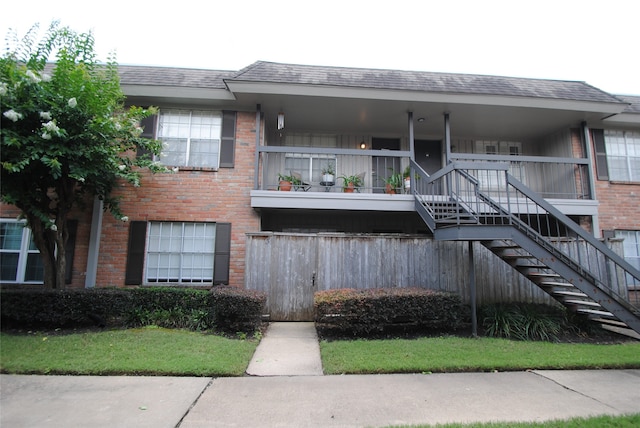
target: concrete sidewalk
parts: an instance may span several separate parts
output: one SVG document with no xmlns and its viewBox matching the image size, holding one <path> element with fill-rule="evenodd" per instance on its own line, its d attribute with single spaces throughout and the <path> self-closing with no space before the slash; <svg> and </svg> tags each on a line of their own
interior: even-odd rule
<svg viewBox="0 0 640 428">
<path fill-rule="evenodd" d="M 248 366 L 246 373 L 253 376 L 314 376 L 323 374 L 320 351 L 314 322 L 273 322 L 269 325 Z"/>
<path fill-rule="evenodd" d="M 538 421 L 607 414 L 640 413 L 640 370 L 543 371 L 480 373 L 323 376 L 318 340 L 313 323 L 271 323 L 246 371 L 249 376 L 239 378 L 46 376 L 0 375 L 0 427 L 106 427 L 200 428 L 209 427 L 379 427 L 399 425 L 483 422 L 496 421 Z"/>
<path fill-rule="evenodd" d="M 0 375 L 0 427 L 110 427 L 198 428 L 203 427 L 380 427 L 402 424 L 433 424 L 455 422 L 520 421 L 537 421 L 606 414 L 640 413 L 640 370 L 596 370 L 592 371 L 550 371 L 438 374 L 250 377 L 234 378 L 90 377 Z"/>
</svg>

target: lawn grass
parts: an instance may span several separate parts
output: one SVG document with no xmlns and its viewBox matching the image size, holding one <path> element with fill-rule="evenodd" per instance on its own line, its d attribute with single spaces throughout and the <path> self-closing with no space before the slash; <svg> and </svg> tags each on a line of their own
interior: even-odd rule
<svg viewBox="0 0 640 428">
<path fill-rule="evenodd" d="M 64 374 L 87 375 L 163 375 L 186 376 L 239 376 L 243 375 L 259 341 L 231 339 L 215 335 L 181 330 L 154 328 L 134 329 L 48 335 L 44 333 L 14 335 L 5 333 L 0 333 L 0 372 L 14 374 Z"/>
<path fill-rule="evenodd" d="M 635 428 L 640 426 L 640 413 L 636 414 L 620 416 L 608 416 L 608 415 L 586 418 L 574 418 L 567 420 L 558 420 L 542 422 L 522 422 L 516 423 L 512 422 L 498 423 L 483 423 L 461 424 L 458 423 L 434 425 L 439 428 L 538 428 Z M 426 428 L 435 427 L 431 425 L 414 425 L 410 426 L 395 426 L 392 428 Z"/>
<path fill-rule="evenodd" d="M 324 370 L 325 374 L 408 373 L 436 372 L 507 371 L 533 369 L 607 369 L 640 368 L 640 342 L 633 342 L 618 344 L 600 344 L 556 343 L 536 341 L 516 341 L 493 338 L 465 338 L 451 337 L 381 340 L 347 340 L 321 341 L 320 346 Z"/>
</svg>

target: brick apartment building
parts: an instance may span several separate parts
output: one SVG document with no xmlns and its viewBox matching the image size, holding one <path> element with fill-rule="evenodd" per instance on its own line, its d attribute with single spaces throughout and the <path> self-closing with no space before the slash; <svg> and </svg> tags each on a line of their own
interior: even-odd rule
<svg viewBox="0 0 640 428">
<path fill-rule="evenodd" d="M 428 193 L 444 195 L 455 186 L 448 180 L 433 184 L 429 178 L 451 164 L 467 168 L 474 184 L 499 198 L 505 172 L 518 180 L 597 239 L 605 238 L 630 265 L 640 268 L 640 97 L 610 94 L 583 82 L 387 70 L 358 69 L 257 62 L 237 72 L 120 65 L 121 85 L 130 105 L 157 106 L 160 114 L 144 122 L 145 135 L 164 141 L 160 161 L 177 172 L 144 176 L 140 187 L 124 186 L 117 191 L 127 223 L 103 213 L 98 201 L 91 210 L 72 214 L 71 263 L 68 273 L 68 287 L 181 286 L 210 287 L 216 284 L 271 290 L 272 305 L 285 287 L 304 289 L 299 296 L 288 295 L 292 305 L 308 305 L 310 291 L 341 286 L 401 286 L 409 276 L 413 284 L 449 290 L 456 275 L 468 276 L 467 247 L 461 241 L 487 241 L 485 234 L 476 239 L 434 233 L 434 227 L 421 216 L 414 191 L 429 183 Z M 37 284 L 42 281 L 35 248 L 29 245 L 29 231 L 16 222 L 17 210 L 5 204 L 2 208 L 2 284 Z M 484 299 L 539 299 L 538 291 L 504 291 L 524 280 L 518 273 L 495 280 L 494 261 L 482 258 L 478 286 Z M 386 185 L 409 167 L 413 180 L 390 193 Z M 362 180 L 354 194 L 343 191 L 344 178 L 358 175 Z M 377 246 L 397 245 L 390 257 L 387 249 L 383 259 L 367 259 Z M 292 192 L 280 191 L 279 174 L 296 178 Z M 409 273 L 397 254 L 424 259 Z M 556 225 L 537 210 L 534 216 L 547 222 L 539 231 Z M 629 300 L 635 289 L 632 280 L 623 294 Z M 359 267 L 357 272 L 345 266 L 351 257 Z M 350 245 L 365 245 L 354 255 L 347 250 Z M 434 247 L 441 239 L 458 247 Z M 285 269 L 275 265 L 285 259 L 290 263 Z M 483 287 L 498 287 L 503 290 L 483 291 Z M 519 218 L 533 217 L 519 210 Z"/>
</svg>

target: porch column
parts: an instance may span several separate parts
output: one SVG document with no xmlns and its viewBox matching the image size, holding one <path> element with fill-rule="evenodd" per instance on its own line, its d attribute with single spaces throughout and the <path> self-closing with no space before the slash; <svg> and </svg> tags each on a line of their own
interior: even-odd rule
<svg viewBox="0 0 640 428">
<path fill-rule="evenodd" d="M 587 159 L 588 158 L 589 192 L 592 199 L 596 199 L 595 175 L 594 166 L 594 158 L 595 160 L 589 129 L 586 122 L 583 120 L 582 125 L 583 137 Z M 598 214 L 595 214 L 592 218 L 593 235 L 597 238 L 602 238 L 599 225 Z"/>
<path fill-rule="evenodd" d="M 444 112 L 444 117 L 445 149 L 445 165 L 448 165 L 451 161 L 451 146 L 450 123 L 450 116 L 448 112 Z"/>
<path fill-rule="evenodd" d="M 408 114 L 409 136 L 409 140 L 410 148 L 409 146 L 410 154 L 410 159 L 414 161 L 415 161 L 415 152 L 414 147 L 415 149 L 414 140 L 414 129 L 413 116 L 413 112 L 409 111 Z"/>
<path fill-rule="evenodd" d="M 475 271 L 474 258 L 474 254 L 473 241 L 468 241 L 468 250 L 469 272 L 470 298 L 471 315 L 472 327 L 472 336 L 476 338 L 478 334 L 477 319 L 477 313 L 476 290 Z"/>
</svg>

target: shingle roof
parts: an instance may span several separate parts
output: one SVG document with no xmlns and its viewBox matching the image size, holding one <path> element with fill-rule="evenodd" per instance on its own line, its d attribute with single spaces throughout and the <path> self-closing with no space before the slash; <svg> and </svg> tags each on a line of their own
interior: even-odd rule
<svg viewBox="0 0 640 428">
<path fill-rule="evenodd" d="M 223 79 L 234 75 L 235 71 L 208 70 L 202 69 L 159 67 L 123 65 L 118 65 L 118 69 L 120 76 L 121 84 L 128 85 L 149 85 L 166 86 L 187 87 L 209 89 L 226 89 Z"/>
<path fill-rule="evenodd" d="M 417 91 L 447 93 L 528 97 L 584 101 L 607 102 L 620 103 L 619 99 L 584 82 L 476 75 L 412 71 L 297 65 L 258 61 L 235 74 L 230 80 L 298 84 L 304 84 Z"/>
<path fill-rule="evenodd" d="M 625 102 L 629 103 L 629 105 L 624 111 L 624 113 L 639 113 L 640 115 L 640 96 L 622 95 L 617 95 L 615 96 Z"/>
</svg>

